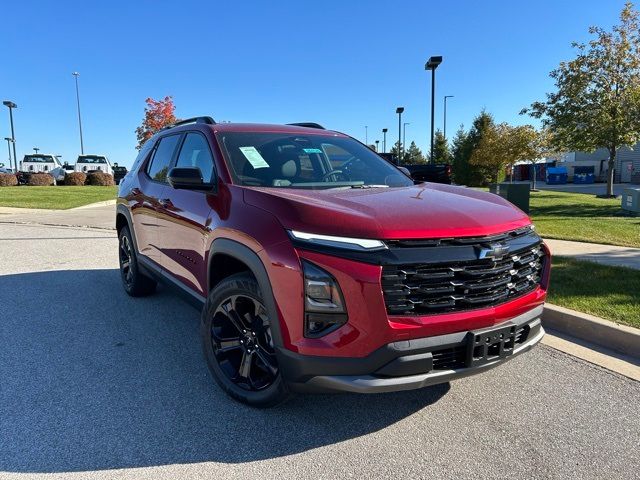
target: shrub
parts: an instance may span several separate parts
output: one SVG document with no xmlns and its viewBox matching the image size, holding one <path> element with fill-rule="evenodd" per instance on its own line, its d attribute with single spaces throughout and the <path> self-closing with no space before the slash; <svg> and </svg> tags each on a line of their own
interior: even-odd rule
<svg viewBox="0 0 640 480">
<path fill-rule="evenodd" d="M 47 173 L 32 173 L 28 178 L 27 185 L 32 186 L 47 186 L 54 185 L 54 180 L 53 176 Z"/>
<path fill-rule="evenodd" d="M 14 174 L 0 173 L 0 187 L 5 186 L 14 186 L 18 185 L 18 183 L 17 176 Z"/>
<path fill-rule="evenodd" d="M 87 179 L 87 175 L 82 172 L 72 172 L 66 174 L 65 177 L 64 184 L 70 186 L 80 186 L 84 185 Z"/>
<path fill-rule="evenodd" d="M 92 172 L 87 175 L 86 182 L 87 185 L 102 186 L 110 186 L 115 185 L 114 178 L 112 175 L 102 172 Z"/>
</svg>

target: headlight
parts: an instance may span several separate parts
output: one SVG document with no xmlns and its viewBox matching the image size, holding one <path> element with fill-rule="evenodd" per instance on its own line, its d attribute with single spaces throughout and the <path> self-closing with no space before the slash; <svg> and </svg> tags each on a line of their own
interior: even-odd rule
<svg viewBox="0 0 640 480">
<path fill-rule="evenodd" d="M 365 239 L 346 237 L 340 237 L 309 233 L 292 230 L 287 232 L 293 239 L 299 242 L 308 243 L 312 245 L 320 245 L 337 248 L 365 251 L 369 251 L 382 250 L 388 248 L 383 241 L 372 239 Z"/>
<path fill-rule="evenodd" d="M 345 324 L 347 320 L 347 315 L 342 293 L 337 282 L 330 273 L 303 259 L 302 264 L 304 276 L 305 318 L 304 332 L 306 337 L 315 338 L 325 335 Z"/>
</svg>

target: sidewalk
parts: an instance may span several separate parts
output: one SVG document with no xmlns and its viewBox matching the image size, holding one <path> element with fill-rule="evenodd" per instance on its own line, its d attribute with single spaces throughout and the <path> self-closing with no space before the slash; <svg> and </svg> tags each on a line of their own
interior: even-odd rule
<svg viewBox="0 0 640 480">
<path fill-rule="evenodd" d="M 88 227 L 113 230 L 115 227 L 115 202 L 110 201 L 106 204 L 104 202 L 66 210 L 22 209 L 4 207 L 0 207 L 0 223 L 36 224 L 45 225 Z"/>
<path fill-rule="evenodd" d="M 552 255 L 564 256 L 581 260 L 585 260 L 612 266 L 623 266 L 635 269 L 640 269 L 640 248 L 623 247 L 617 246 L 550 239 L 544 239 L 551 250 Z"/>
</svg>

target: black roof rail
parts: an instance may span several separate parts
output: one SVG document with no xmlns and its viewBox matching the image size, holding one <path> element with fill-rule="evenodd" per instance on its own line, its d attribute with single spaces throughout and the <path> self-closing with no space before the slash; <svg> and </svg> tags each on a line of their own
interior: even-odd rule
<svg viewBox="0 0 640 480">
<path fill-rule="evenodd" d="M 325 127 L 317 123 L 313 122 L 302 122 L 298 123 L 292 123 L 286 124 L 292 126 L 297 126 L 310 128 L 321 129 L 325 130 Z"/>
<path fill-rule="evenodd" d="M 215 120 L 209 116 L 197 116 L 199 117 L 194 117 L 178 121 L 172 124 L 166 126 L 162 129 L 167 129 L 186 124 L 195 123 L 200 123 L 212 125 L 216 124 Z"/>
</svg>

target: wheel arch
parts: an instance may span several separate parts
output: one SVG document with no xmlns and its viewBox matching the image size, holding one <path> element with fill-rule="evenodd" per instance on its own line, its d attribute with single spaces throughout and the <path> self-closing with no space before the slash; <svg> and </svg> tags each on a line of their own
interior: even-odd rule
<svg viewBox="0 0 640 480">
<path fill-rule="evenodd" d="M 137 245 L 137 242 L 130 211 L 123 204 L 118 204 L 116 210 L 116 219 L 115 224 L 118 235 L 120 231 L 124 226 L 127 226 L 131 235 L 136 253 L 139 252 Z"/>
<path fill-rule="evenodd" d="M 283 343 L 279 311 L 276 305 L 272 287 L 267 271 L 260 257 L 252 250 L 246 246 L 236 241 L 224 238 L 219 238 L 213 241 L 209 254 L 207 269 L 207 292 L 216 286 L 211 284 L 212 278 L 216 278 L 212 269 L 215 257 L 221 255 L 232 259 L 243 264 L 248 268 L 239 271 L 248 271 L 254 276 L 260 288 L 261 293 L 270 317 L 273 321 L 271 323 L 272 331 L 274 342 L 278 347 L 282 347 Z"/>
</svg>

